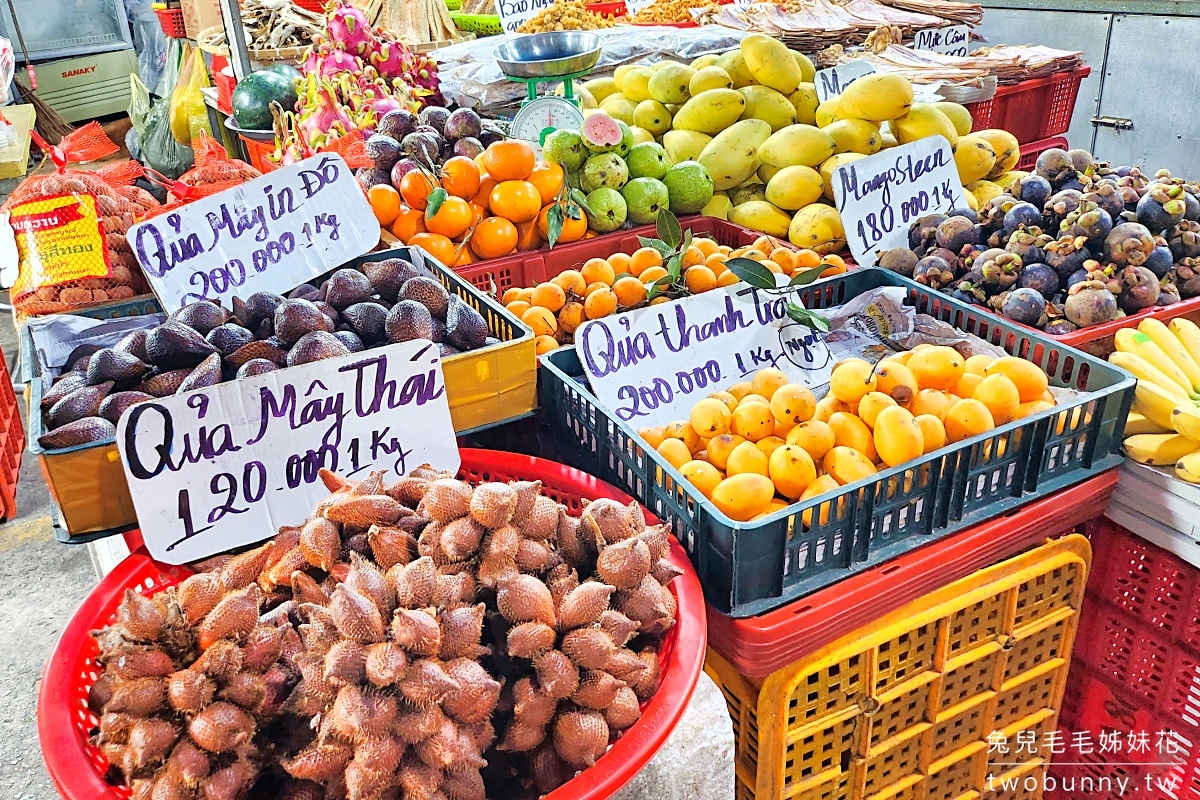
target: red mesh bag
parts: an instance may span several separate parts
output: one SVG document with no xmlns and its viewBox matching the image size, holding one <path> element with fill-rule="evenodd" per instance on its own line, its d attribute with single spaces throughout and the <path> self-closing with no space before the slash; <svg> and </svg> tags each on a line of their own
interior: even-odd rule
<svg viewBox="0 0 1200 800">
<path fill-rule="evenodd" d="M 108 301 L 132 298 L 149 290 L 125 235 L 137 217 L 156 204 L 148 193 L 133 186 L 141 167 L 119 163 L 94 171 L 68 169 L 66 165 L 95 161 L 119 150 L 94 121 L 64 137 L 58 145 L 52 147 L 34 131 L 30 131 L 35 143 L 53 160 L 56 170 L 48 175 L 34 175 L 24 181 L 0 208 L 16 237 L 20 268 L 10 294 L 19 321 L 30 316 L 66 312 Z"/>
<path fill-rule="evenodd" d="M 215 139 L 202 130 L 194 143 L 194 167 L 185 173 L 177 180 L 172 180 L 156 172 L 151 172 L 149 178 L 167 189 L 169 194 L 168 202 L 145 213 L 140 219 L 148 219 L 261 176 L 260 171 L 243 161 L 229 157 L 224 147 Z"/>
</svg>

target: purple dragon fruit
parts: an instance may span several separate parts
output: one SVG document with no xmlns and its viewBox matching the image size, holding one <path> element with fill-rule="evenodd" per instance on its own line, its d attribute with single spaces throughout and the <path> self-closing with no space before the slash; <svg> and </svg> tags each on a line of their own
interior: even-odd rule
<svg viewBox="0 0 1200 800">
<path fill-rule="evenodd" d="M 361 61 L 343 49 L 332 47 L 323 41 L 319 46 L 311 48 L 303 66 L 303 73 L 308 74 L 316 74 L 317 78 L 328 79 L 334 78 L 341 74 L 358 72 L 362 66 Z"/>
<path fill-rule="evenodd" d="M 333 44 L 353 54 L 364 56 L 370 51 L 372 39 L 371 28 L 365 15 L 359 10 L 343 0 L 326 12 L 326 30 Z"/>
<path fill-rule="evenodd" d="M 378 72 L 380 76 L 389 81 L 396 78 L 402 78 L 413 60 L 411 51 L 401 42 L 390 40 L 375 41 L 375 46 L 369 57 L 369 62 Z"/>
<path fill-rule="evenodd" d="M 306 141 L 315 149 L 330 139 L 345 134 L 354 127 L 350 117 L 337 99 L 333 85 L 326 81 L 318 81 L 309 75 L 308 82 L 308 91 L 302 102 L 303 110 L 298 121 L 298 127 Z"/>
<path fill-rule="evenodd" d="M 414 95 L 424 105 L 439 105 L 441 100 L 439 89 L 439 82 L 436 62 L 424 54 L 416 54 L 410 67 L 403 77 L 405 81 L 414 88 Z"/>
</svg>

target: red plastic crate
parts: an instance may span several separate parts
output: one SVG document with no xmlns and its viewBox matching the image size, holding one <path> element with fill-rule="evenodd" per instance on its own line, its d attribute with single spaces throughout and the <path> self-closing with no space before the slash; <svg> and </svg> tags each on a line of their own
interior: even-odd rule
<svg viewBox="0 0 1200 800">
<path fill-rule="evenodd" d="M 1059 73 L 1044 78 L 1030 79 L 1017 84 L 998 87 L 995 95 L 990 99 L 965 105 L 971 113 L 974 129 L 1000 128 L 1013 133 L 1022 144 L 1064 134 L 1068 129 L 1081 83 L 1090 73 L 1090 67 L 1084 66 L 1072 71 Z"/>
<path fill-rule="evenodd" d="M 1080 329 L 1066 334 L 1056 335 L 1044 334 L 1055 341 L 1083 350 L 1096 357 L 1105 358 L 1114 351 L 1113 337 L 1118 330 L 1125 328 L 1134 328 L 1144 319 L 1152 317 L 1166 323 L 1175 318 L 1187 315 L 1200 321 L 1200 296 L 1166 306 L 1154 306 L 1134 314 L 1118 318 L 1102 324 Z"/>
<path fill-rule="evenodd" d="M 1020 145 L 1020 157 L 1015 169 L 1028 172 L 1033 170 L 1040 155 L 1047 150 L 1054 148 L 1069 149 L 1067 138 L 1060 136 L 1056 136 Z"/>
<path fill-rule="evenodd" d="M 1117 733 L 1127 741 L 1129 733 L 1148 735 L 1151 752 L 1129 751 L 1083 754 L 1071 748 L 1051 767 L 1050 776 L 1062 780 L 1128 777 L 1140 790 L 1126 792 L 1126 797 L 1200 800 L 1200 570 L 1107 519 L 1103 517 L 1088 526 L 1095 554 L 1072 665 L 1059 722 L 1068 743 L 1077 732 L 1097 743 L 1102 732 Z M 1171 752 L 1159 752 L 1159 739 L 1169 731 L 1176 742 Z M 1080 792 L 1057 790 L 1046 795 L 1055 800 L 1080 797 Z M 1118 800 L 1118 792 L 1087 794 L 1091 797 Z"/>
<path fill-rule="evenodd" d="M 237 80 L 232 71 L 231 67 L 227 65 L 218 69 L 214 63 L 212 74 L 214 84 L 217 89 L 217 104 L 218 110 L 227 115 L 232 113 L 231 103 L 233 91 L 237 84 Z"/>
<path fill-rule="evenodd" d="M 936 589 L 1055 536 L 1067 533 L 1105 511 L 1117 481 L 1117 470 L 1112 470 L 1009 514 L 908 553 L 771 612 L 748 618 L 731 618 L 708 607 L 709 646 L 747 677 L 763 678 L 878 617 Z"/>
<path fill-rule="evenodd" d="M 269 160 L 268 156 L 275 151 L 275 142 L 273 138 L 268 140 L 259 140 L 250 138 L 242 134 L 238 135 L 244 146 L 247 154 L 247 161 L 254 167 L 264 174 L 279 169 L 278 165 Z"/>
<path fill-rule="evenodd" d="M 16 496 L 22 455 L 25 448 L 25 433 L 17 400 L 8 368 L 4 359 L 0 357 L 0 522 L 11 520 L 16 516 Z"/>
<path fill-rule="evenodd" d="M 181 8 L 168 8 L 166 9 L 155 9 L 155 13 L 159 20 L 164 35 L 170 38 L 183 39 L 188 37 L 185 29 L 183 12 Z"/>
<path fill-rule="evenodd" d="M 603 2 L 589 3 L 585 4 L 585 8 L 593 13 L 605 16 L 623 17 L 627 15 L 627 8 L 625 0 L 613 0 L 609 2 Z"/>
</svg>

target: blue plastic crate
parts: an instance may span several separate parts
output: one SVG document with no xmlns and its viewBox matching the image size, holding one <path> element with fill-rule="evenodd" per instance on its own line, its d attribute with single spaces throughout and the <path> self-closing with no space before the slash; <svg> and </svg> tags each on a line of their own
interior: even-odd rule
<svg viewBox="0 0 1200 800">
<path fill-rule="evenodd" d="M 891 272 L 872 267 L 819 281 L 799 292 L 808 309 L 835 307 L 866 291 L 885 286 L 904 286 L 915 308 L 1039 365 L 1050 377 L 1051 385 L 1078 390 L 1084 394 L 1045 412 L 1016 421 L 786 509 L 758 521 L 740 524 L 720 512 L 626 424 L 611 416 L 591 392 L 574 348 L 563 348 L 542 357 L 541 404 L 565 457 L 573 465 L 628 491 L 670 524 L 697 568 L 708 602 L 721 612 L 738 618 L 760 614 L 834 583 L 855 572 L 1009 511 L 1119 465 L 1119 448 L 1136 381 L 1130 374 L 1032 331 L 1010 324 L 979 308 L 965 305 Z M 812 525 L 804 525 L 802 512 L 812 509 Z"/>
</svg>

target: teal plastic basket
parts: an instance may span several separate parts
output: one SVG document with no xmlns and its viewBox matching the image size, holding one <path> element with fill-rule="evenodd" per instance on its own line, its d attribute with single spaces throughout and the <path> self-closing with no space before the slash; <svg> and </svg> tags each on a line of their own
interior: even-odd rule
<svg viewBox="0 0 1200 800">
<path fill-rule="evenodd" d="M 568 463 L 626 490 L 667 522 L 690 555 L 709 601 L 721 613 L 739 618 L 764 613 L 874 565 L 1063 489 L 1121 464 L 1119 448 L 1136 381 L 1128 373 L 1032 331 L 1010 324 L 979 308 L 959 303 L 894 273 L 872 267 L 819 281 L 799 292 L 806 308 L 819 309 L 840 305 L 862 293 L 884 286 L 902 286 L 915 308 L 1039 365 L 1050 377 L 1051 385 L 1081 391 L 1081 395 L 1050 410 L 1008 424 L 802 503 L 796 503 L 761 520 L 740 524 L 722 513 L 635 433 L 635 429 L 611 415 L 591 392 L 574 348 L 563 348 L 542 357 L 541 401 L 554 437 Z M 811 511 L 811 525 L 804 525 L 804 511 Z"/>
</svg>

